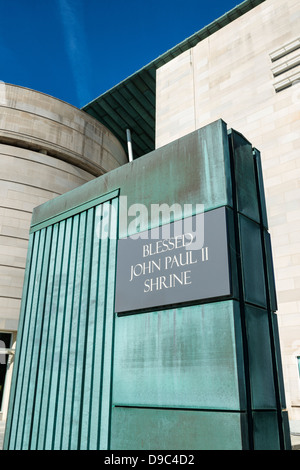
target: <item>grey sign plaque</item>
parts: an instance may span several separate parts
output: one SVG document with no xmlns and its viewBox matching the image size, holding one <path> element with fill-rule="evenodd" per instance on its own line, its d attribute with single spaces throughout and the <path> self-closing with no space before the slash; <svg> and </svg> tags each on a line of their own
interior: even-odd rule
<svg viewBox="0 0 300 470">
<path fill-rule="evenodd" d="M 134 239 L 130 237 L 118 241 L 117 269 L 115 307 L 116 313 L 122 313 L 144 309 L 148 309 L 186 302 L 215 298 L 230 295 L 230 279 L 226 216 L 226 209 L 222 207 L 202 214 L 168 224 L 157 229 L 153 229 L 138 235 L 141 237 Z"/>
</svg>

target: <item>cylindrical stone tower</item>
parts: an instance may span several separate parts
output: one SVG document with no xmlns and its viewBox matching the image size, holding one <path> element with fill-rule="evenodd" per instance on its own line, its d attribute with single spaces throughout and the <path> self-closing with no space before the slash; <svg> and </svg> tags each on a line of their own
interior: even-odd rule
<svg viewBox="0 0 300 470">
<path fill-rule="evenodd" d="M 0 82 L 0 263 L 0 353 L 5 360 L 0 361 L 0 418 L 1 410 L 5 417 L 5 405 L 8 386 L 7 360 L 10 356 L 3 353 L 3 349 L 10 349 L 14 342 L 17 330 L 31 216 L 33 208 L 45 202 L 127 162 L 127 157 L 120 143 L 110 131 L 89 115 L 73 106 L 53 97 L 28 89 Z"/>
</svg>

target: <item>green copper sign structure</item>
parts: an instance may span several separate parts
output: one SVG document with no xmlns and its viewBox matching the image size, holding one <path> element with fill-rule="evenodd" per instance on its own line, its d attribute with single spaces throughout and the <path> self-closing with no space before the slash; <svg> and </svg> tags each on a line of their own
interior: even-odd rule
<svg viewBox="0 0 300 470">
<path fill-rule="evenodd" d="M 9 408 L 4 445 L 5 449 L 147 449 L 151 450 L 218 449 L 290 449 L 288 418 L 285 407 L 276 311 L 277 306 L 259 152 L 237 131 L 228 131 L 225 123 L 220 120 L 100 177 L 35 209 L 33 214 Z M 191 208 L 185 218 L 199 216 L 199 205 L 203 205 L 208 237 L 199 251 L 188 250 L 191 238 L 186 230 L 176 240 L 164 236 L 156 238 L 159 243 L 150 246 L 151 240 L 139 239 L 138 235 L 176 225 L 183 218 L 174 212 L 169 221 L 163 216 L 147 217 L 154 203 L 171 206 L 175 203 Z M 137 292 L 138 286 L 124 294 L 119 284 L 142 280 L 143 291 L 151 286 L 150 277 L 142 279 L 141 254 L 152 258 L 166 278 L 166 267 L 181 280 L 181 276 L 175 270 L 177 262 L 188 266 L 182 293 L 162 298 L 157 296 L 148 305 L 142 301 L 147 292 Z M 225 257 L 216 274 L 217 263 L 212 263 L 213 288 L 211 295 L 201 292 L 201 284 L 207 271 L 196 271 L 196 259 L 207 267 L 212 247 Z M 131 210 L 135 203 L 145 214 L 136 225 Z M 168 261 L 162 249 L 175 247 L 179 256 Z M 196 289 L 190 298 L 186 290 L 192 278 Z M 161 285 L 166 292 L 167 280 L 163 278 L 155 285 Z M 130 280 L 122 281 L 123 268 Z M 207 219 L 218 214 L 212 226 Z M 222 281 L 227 287 L 220 293 Z M 128 241 L 134 243 L 126 252 Z"/>
</svg>

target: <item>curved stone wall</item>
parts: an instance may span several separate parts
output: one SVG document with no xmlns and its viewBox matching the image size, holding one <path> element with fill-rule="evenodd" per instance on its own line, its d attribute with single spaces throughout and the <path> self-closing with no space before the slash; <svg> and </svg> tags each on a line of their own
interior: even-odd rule
<svg viewBox="0 0 300 470">
<path fill-rule="evenodd" d="M 0 104 L 1 108 L 0 123 L 0 141 L 38 151 L 46 152 L 54 157 L 59 158 L 86 170 L 96 177 L 127 162 L 127 158 L 121 145 L 112 133 L 91 116 L 71 105 L 45 94 L 28 89 L 0 82 Z"/>
<path fill-rule="evenodd" d="M 0 83 L 0 256 L 0 330 L 13 331 L 17 330 L 30 223 L 33 208 L 45 202 L 127 162 L 127 157 L 121 145 L 112 133 L 86 113 L 62 101 L 35 91 L 11 85 Z"/>
</svg>

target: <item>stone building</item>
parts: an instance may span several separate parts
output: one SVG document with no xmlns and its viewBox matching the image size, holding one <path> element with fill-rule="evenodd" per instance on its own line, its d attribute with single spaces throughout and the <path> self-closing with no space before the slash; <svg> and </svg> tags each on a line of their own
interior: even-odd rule
<svg viewBox="0 0 300 470">
<path fill-rule="evenodd" d="M 155 148 L 159 148 L 219 118 L 223 119 L 229 127 L 238 129 L 261 152 L 269 227 L 272 239 L 278 306 L 278 316 L 287 403 L 292 431 L 300 432 L 300 202 L 300 38 L 299 34 L 300 18 L 300 5 L 298 0 L 246 0 L 229 12 L 170 50 L 114 88 L 87 105 L 84 109 L 111 128 L 120 140 L 125 133 L 125 129 L 134 118 L 135 122 L 132 126 L 132 137 L 134 152 L 136 157 Z M 139 108 L 135 109 L 122 104 L 125 99 L 134 107 L 135 100 L 139 100 Z"/>
<path fill-rule="evenodd" d="M 300 46 L 300 6 L 298 0 L 246 0 L 226 14 L 190 37 L 84 107 L 81 111 L 58 100 L 27 90 L 6 86 L 0 97 L 6 112 L 2 115 L 0 135 L 4 180 L 0 184 L 0 190 L 3 195 L 0 253 L 2 267 L 0 306 L 0 332 L 16 332 L 23 273 L 26 253 L 27 232 L 33 207 L 126 162 L 126 128 L 131 130 L 134 159 L 221 118 L 230 127 L 241 131 L 261 153 L 269 226 L 272 242 L 278 305 L 278 317 L 286 397 L 292 432 L 300 431 L 300 229 Z"/>
<path fill-rule="evenodd" d="M 218 118 L 224 119 L 230 127 L 238 128 L 261 152 L 269 225 L 272 242 L 277 291 L 278 313 L 285 383 L 290 420 L 300 421 L 300 379 L 299 375 L 300 353 L 300 67 L 300 6 L 298 0 L 267 0 L 176 57 L 157 71 L 156 146 L 159 147 Z"/>
<path fill-rule="evenodd" d="M 11 371 L 11 367 L 13 355 L 17 331 L 31 216 L 33 208 L 98 176 L 119 166 L 128 160 L 121 145 L 111 132 L 89 115 L 66 103 L 41 93 L 24 88 L 0 83 L 0 103 L 1 109 L 0 128 L 0 263 L 0 409 L 5 419 L 6 413 Z"/>
</svg>

